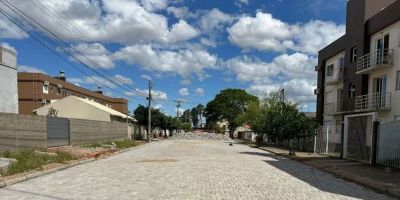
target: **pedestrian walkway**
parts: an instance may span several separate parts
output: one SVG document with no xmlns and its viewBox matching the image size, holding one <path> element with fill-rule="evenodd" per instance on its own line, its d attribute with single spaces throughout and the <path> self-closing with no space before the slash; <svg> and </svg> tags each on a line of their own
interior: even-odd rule
<svg viewBox="0 0 400 200">
<path fill-rule="evenodd" d="M 317 154 L 306 152 L 300 152 L 296 151 L 296 156 L 292 158 L 327 172 L 329 172 L 341 177 L 378 190 L 381 191 L 390 193 L 400 198 L 400 169 L 391 169 L 391 173 L 387 173 L 384 166 L 372 166 L 368 164 L 355 161 L 333 158 Z M 288 157 L 288 151 L 287 149 L 272 147 L 261 147 L 259 148 L 279 155 Z"/>
</svg>

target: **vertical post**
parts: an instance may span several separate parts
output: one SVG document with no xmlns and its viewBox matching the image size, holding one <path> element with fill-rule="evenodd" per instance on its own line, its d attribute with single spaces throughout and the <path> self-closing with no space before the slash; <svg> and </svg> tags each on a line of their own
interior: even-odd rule
<svg viewBox="0 0 400 200">
<path fill-rule="evenodd" d="M 326 150 L 325 148 L 326 155 L 328 155 L 329 149 L 329 135 L 330 127 L 328 124 L 327 128 L 326 133 L 327 131 L 326 136 Z"/>
<path fill-rule="evenodd" d="M 147 141 L 149 141 L 149 137 L 151 133 L 151 106 L 152 94 L 151 96 L 152 85 L 151 80 L 148 80 L 148 88 L 149 92 L 148 97 L 148 127 L 147 138 L 146 136 Z"/>
<path fill-rule="evenodd" d="M 371 165 L 376 165 L 377 157 L 377 145 L 379 130 L 380 122 L 378 121 L 374 121 L 373 124 L 373 129 L 372 140 L 371 157 Z"/>
<path fill-rule="evenodd" d="M 314 155 L 316 153 L 317 143 L 317 137 L 318 131 L 316 131 L 316 133 L 314 137 Z"/>
</svg>

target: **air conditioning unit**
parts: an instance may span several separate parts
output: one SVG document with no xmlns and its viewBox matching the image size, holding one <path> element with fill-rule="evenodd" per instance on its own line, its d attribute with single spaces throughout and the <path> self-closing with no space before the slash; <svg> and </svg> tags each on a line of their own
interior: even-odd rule
<svg viewBox="0 0 400 200">
<path fill-rule="evenodd" d="M 317 88 L 315 89 L 314 90 L 314 95 L 319 95 L 320 94 L 320 90 L 321 89 Z"/>
</svg>

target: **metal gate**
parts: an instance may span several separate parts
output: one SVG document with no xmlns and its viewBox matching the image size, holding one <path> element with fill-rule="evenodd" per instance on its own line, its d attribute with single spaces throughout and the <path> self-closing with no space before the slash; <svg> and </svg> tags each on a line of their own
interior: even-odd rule
<svg viewBox="0 0 400 200">
<path fill-rule="evenodd" d="M 346 158 L 370 163 L 371 161 L 372 136 L 372 125 L 373 127 L 372 120 L 372 115 L 365 115 L 363 116 L 359 116 L 349 117 L 347 121 L 347 125 L 346 144 L 346 155 L 345 153 Z"/>
<path fill-rule="evenodd" d="M 47 147 L 65 146 L 70 144 L 69 122 L 70 121 L 66 118 L 60 118 L 48 117 L 47 120 Z"/>
</svg>

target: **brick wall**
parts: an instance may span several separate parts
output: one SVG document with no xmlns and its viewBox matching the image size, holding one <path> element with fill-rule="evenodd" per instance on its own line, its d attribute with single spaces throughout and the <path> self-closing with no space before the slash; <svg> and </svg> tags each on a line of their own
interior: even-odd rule
<svg viewBox="0 0 400 200">
<path fill-rule="evenodd" d="M 4 113 L 0 113 L 0 151 L 13 151 L 24 148 L 33 148 L 38 149 L 47 147 L 47 122 L 46 117 L 27 115 L 10 114 Z"/>
<path fill-rule="evenodd" d="M 103 141 L 127 140 L 128 135 L 128 129 L 126 123 L 121 123 L 107 122 L 87 120 L 77 119 L 70 119 L 70 144 L 75 145 L 91 143 L 97 143 Z"/>
</svg>

